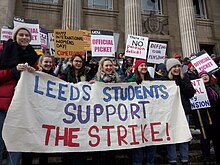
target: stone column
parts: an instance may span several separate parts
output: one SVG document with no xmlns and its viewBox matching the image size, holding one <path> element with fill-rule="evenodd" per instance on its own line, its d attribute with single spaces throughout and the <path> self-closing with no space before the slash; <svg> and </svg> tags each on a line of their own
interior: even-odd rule
<svg viewBox="0 0 220 165">
<path fill-rule="evenodd" d="M 82 9 L 81 4 L 81 0 L 64 0 L 63 3 L 63 9 L 62 24 L 62 28 L 65 29 L 76 30 L 80 30 L 81 28 L 81 15 Z"/>
<path fill-rule="evenodd" d="M 179 19 L 180 31 L 181 37 L 181 41 L 182 47 L 183 57 L 187 57 L 191 55 L 193 53 L 197 53 L 199 50 L 199 45 L 197 41 L 196 32 L 196 25 L 193 5 L 193 1 L 191 0 L 178 0 Z"/>
<path fill-rule="evenodd" d="M 125 0 L 125 39 L 127 39 L 127 35 L 129 34 L 136 35 L 141 35 L 142 33 L 142 26 L 141 15 L 140 0 Z"/>
<path fill-rule="evenodd" d="M 0 8 L 1 12 L 0 21 L 0 27 L 5 26 L 9 26 L 13 27 L 13 20 L 15 9 L 16 0 L 4 1 L 6 0 L 0 0 L 0 4 L 1 4 Z"/>
</svg>

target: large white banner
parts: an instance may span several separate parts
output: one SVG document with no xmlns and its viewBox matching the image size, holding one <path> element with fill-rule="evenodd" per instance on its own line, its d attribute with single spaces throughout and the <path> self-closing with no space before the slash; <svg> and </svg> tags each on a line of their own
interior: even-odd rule
<svg viewBox="0 0 220 165">
<path fill-rule="evenodd" d="M 179 88 L 171 81 L 160 81 L 144 82 L 140 85 L 133 83 L 107 83 L 95 82 L 94 84 L 82 83 L 77 84 L 67 83 L 57 78 L 41 72 L 31 73 L 27 72 L 23 72 L 16 88 L 14 96 L 6 117 L 3 130 L 3 137 L 8 151 L 35 152 L 78 152 L 91 151 L 114 150 L 134 148 L 152 145 L 158 145 L 185 142 L 191 140 L 191 134 L 180 99 Z"/>
</svg>

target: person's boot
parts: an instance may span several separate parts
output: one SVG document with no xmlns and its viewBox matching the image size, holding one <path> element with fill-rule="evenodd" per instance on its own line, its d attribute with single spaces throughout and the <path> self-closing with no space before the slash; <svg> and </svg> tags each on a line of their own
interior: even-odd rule
<svg viewBox="0 0 220 165">
<path fill-rule="evenodd" d="M 177 163 L 175 162 L 170 162 L 170 165 L 177 165 Z"/>
<path fill-rule="evenodd" d="M 188 162 L 182 162 L 182 165 L 188 165 Z"/>
</svg>

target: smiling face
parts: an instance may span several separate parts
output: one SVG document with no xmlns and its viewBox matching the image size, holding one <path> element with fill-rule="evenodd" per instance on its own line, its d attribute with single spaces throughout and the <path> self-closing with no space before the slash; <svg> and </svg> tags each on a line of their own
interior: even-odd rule
<svg viewBox="0 0 220 165">
<path fill-rule="evenodd" d="M 42 60 L 42 62 L 41 67 L 44 69 L 42 70 L 50 71 L 52 67 L 52 58 L 48 57 L 44 57 Z"/>
<path fill-rule="evenodd" d="M 83 60 L 79 57 L 77 56 L 73 59 L 72 63 L 73 67 L 77 70 L 80 70 L 82 68 L 83 62 Z"/>
<path fill-rule="evenodd" d="M 208 83 L 210 79 L 209 75 L 207 74 L 202 74 L 201 77 L 202 78 L 204 83 Z"/>
<path fill-rule="evenodd" d="M 108 60 L 104 61 L 103 64 L 102 71 L 107 74 L 112 74 L 114 70 L 113 71 L 114 67 L 112 61 Z"/>
<path fill-rule="evenodd" d="M 24 49 L 28 46 L 31 41 L 31 37 L 29 32 L 28 31 L 24 29 L 21 29 L 17 32 L 16 37 L 16 41 L 18 44 L 19 45 Z"/>
<path fill-rule="evenodd" d="M 171 71 L 172 75 L 178 76 L 179 75 L 180 75 L 181 66 L 180 65 L 176 65 L 172 67 L 170 71 Z"/>
<path fill-rule="evenodd" d="M 146 74 L 148 72 L 146 63 L 143 63 L 139 65 L 138 68 L 137 68 L 139 73 L 142 74 Z"/>
</svg>

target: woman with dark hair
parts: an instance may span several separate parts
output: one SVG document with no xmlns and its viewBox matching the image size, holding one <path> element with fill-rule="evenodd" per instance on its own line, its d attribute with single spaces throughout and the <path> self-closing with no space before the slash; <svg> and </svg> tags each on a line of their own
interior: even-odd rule
<svg viewBox="0 0 220 165">
<path fill-rule="evenodd" d="M 84 60 L 82 56 L 78 54 L 75 55 L 70 58 L 70 63 L 61 75 L 60 78 L 64 80 L 65 81 L 76 84 L 77 83 L 83 81 L 87 81 L 89 80 L 88 75 L 85 68 Z M 84 153 L 80 153 L 77 152 L 73 153 L 64 153 L 63 158 L 63 164 L 66 165 L 78 165 L 85 164 L 86 159 Z"/>
<path fill-rule="evenodd" d="M 77 83 L 83 81 L 87 81 L 89 80 L 88 71 L 86 70 L 84 60 L 82 56 L 78 54 L 77 54 L 73 56 L 72 56 L 70 60 L 70 65 L 68 66 L 67 67 L 61 75 L 60 78 L 68 82 Z"/>
<path fill-rule="evenodd" d="M 205 71 L 201 71 L 203 72 L 199 73 L 199 77 L 202 78 L 205 85 L 206 90 L 211 106 L 211 107 L 198 110 L 200 111 L 200 112 L 202 123 L 203 124 L 205 137 L 203 135 L 201 138 L 201 146 L 203 157 L 204 164 L 214 164 L 214 162 L 211 158 L 210 147 L 211 149 L 210 142 L 212 140 L 215 153 L 216 163 L 220 165 L 220 140 L 219 142 L 220 136 L 220 131 L 219 133 L 220 127 L 220 111 L 219 113 L 220 107 L 220 89 L 218 85 L 213 81 L 211 74 L 210 74 Z"/>
<path fill-rule="evenodd" d="M 132 164 L 135 165 L 142 165 L 144 160 L 144 156 L 146 156 L 146 162 L 143 164 L 148 165 L 154 165 L 156 150 L 156 146 L 149 146 L 140 148 L 132 149 Z M 128 82 L 136 82 L 137 84 L 141 84 L 143 80 L 144 81 L 148 80 L 151 81 L 152 79 L 152 78 L 149 73 L 147 69 L 147 62 L 144 60 L 136 60 L 135 64 L 133 68 L 134 68 L 134 72 L 133 76 L 129 79 L 128 78 Z"/>
<path fill-rule="evenodd" d="M 5 45 L 2 53 L 0 57 L 0 93 L 0 165 L 2 164 L 2 155 L 4 147 L 4 143 L 2 137 L 2 129 L 5 117 L 13 96 L 15 87 L 20 77 L 20 73 L 23 71 L 28 70 L 26 71 L 31 71 L 35 70 L 33 67 L 37 68 L 37 64 L 38 56 L 30 44 L 32 36 L 28 28 L 20 26 L 18 26 L 13 29 L 12 35 L 12 39 L 9 39 Z M 20 165 L 21 153 L 17 152 L 9 152 L 7 161 L 7 165 L 11 164 L 14 165 Z"/>
</svg>

